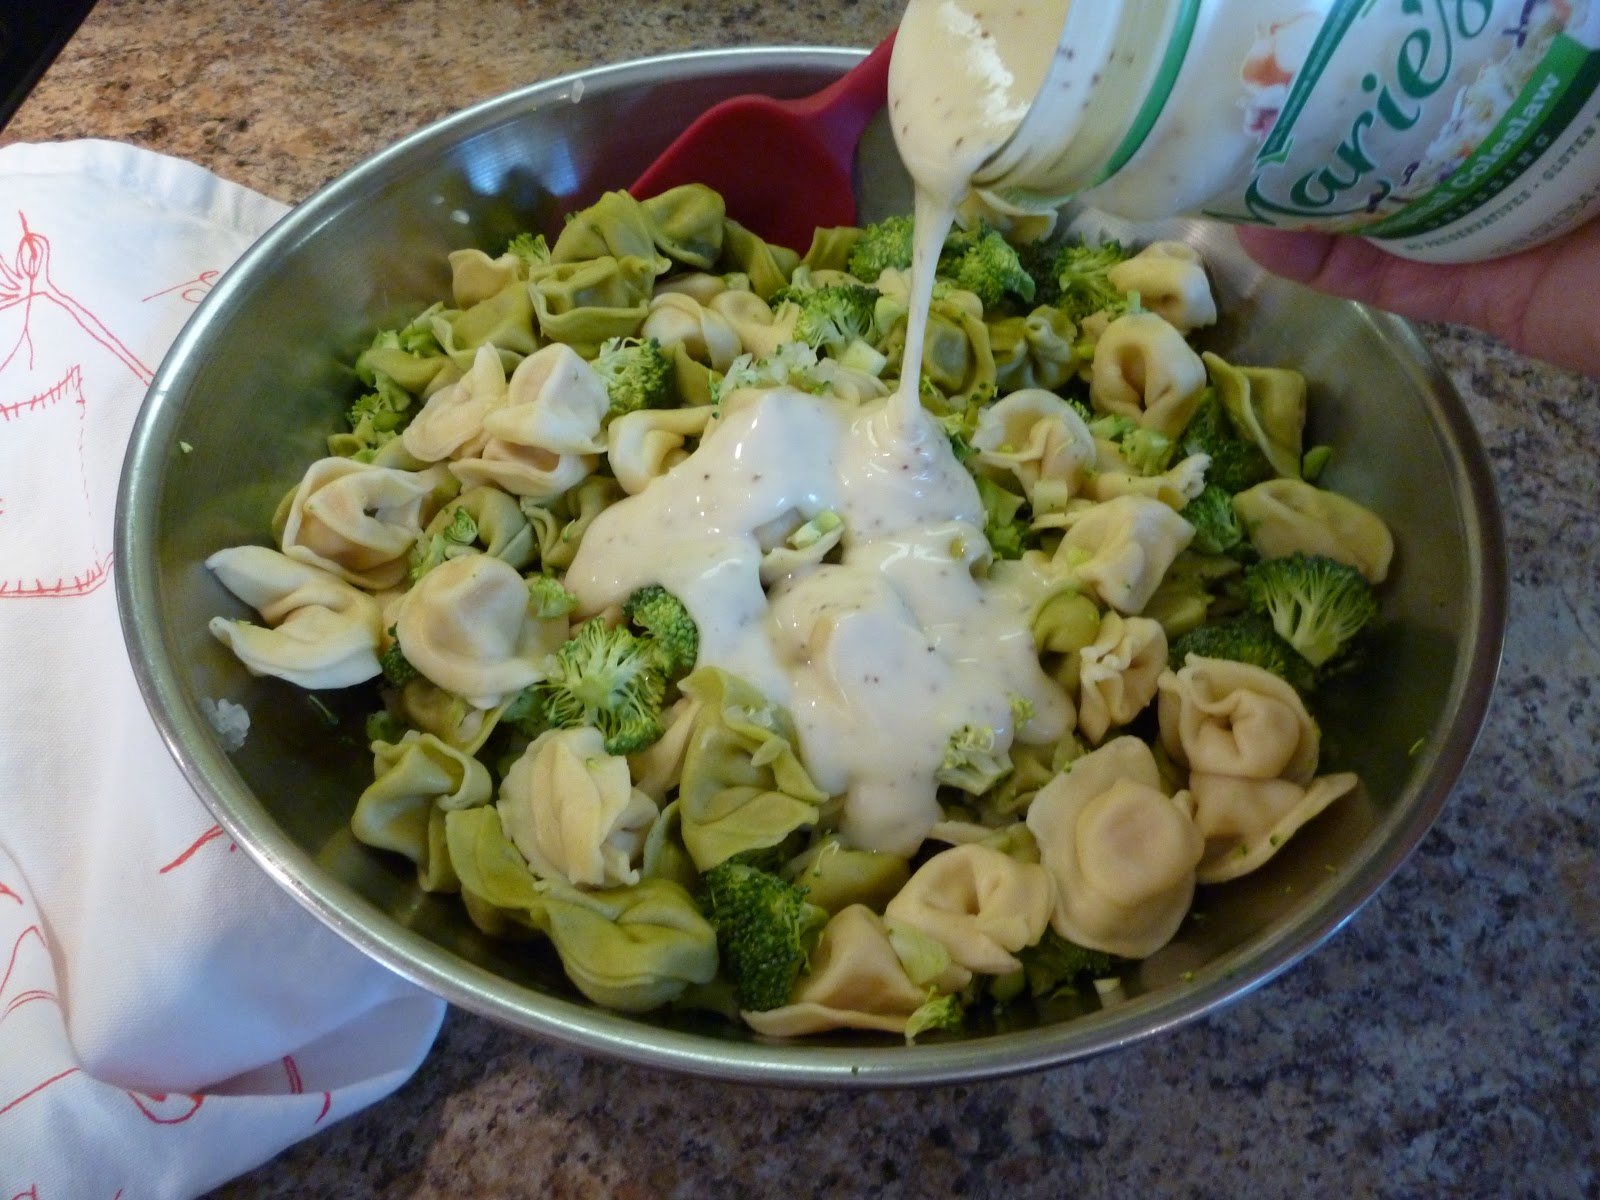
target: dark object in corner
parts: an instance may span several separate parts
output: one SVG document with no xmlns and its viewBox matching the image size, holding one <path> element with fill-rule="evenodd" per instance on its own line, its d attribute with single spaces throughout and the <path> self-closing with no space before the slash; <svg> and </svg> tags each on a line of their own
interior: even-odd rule
<svg viewBox="0 0 1600 1200">
<path fill-rule="evenodd" d="M 6 5 L 0 11 L 0 129 L 4 126 L 93 7 L 96 0 L 22 0 L 18 5 Z"/>
</svg>

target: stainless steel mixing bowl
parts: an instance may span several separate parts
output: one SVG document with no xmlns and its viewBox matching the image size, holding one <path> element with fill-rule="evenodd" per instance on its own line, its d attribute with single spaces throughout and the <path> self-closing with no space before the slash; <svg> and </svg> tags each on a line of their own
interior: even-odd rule
<svg viewBox="0 0 1600 1200">
<path fill-rule="evenodd" d="M 173 346 L 150 391 L 127 456 L 116 522 L 116 583 L 128 645 L 149 706 L 182 770 L 232 838 L 309 910 L 376 959 L 458 1005 L 543 1037 L 643 1064 L 741 1080 L 857 1087 L 949 1081 L 1019 1072 L 1098 1053 L 1199 1017 L 1263 984 L 1328 938 L 1400 865 L 1438 813 L 1474 742 L 1494 685 L 1506 612 L 1503 538 L 1489 469 L 1459 398 L 1404 323 L 1267 278 L 1241 255 L 1228 231 L 1194 224 L 1116 233 L 1188 237 L 1210 260 L 1225 316 L 1209 344 L 1242 361 L 1299 365 L 1313 381 L 1314 438 L 1337 448 L 1325 482 L 1378 510 L 1398 537 L 1397 567 L 1385 593 L 1385 625 L 1368 671 L 1331 697 L 1325 711 L 1326 765 L 1359 770 L 1367 790 L 1322 814 L 1262 871 L 1199 896 L 1207 920 L 1187 923 L 1174 943 L 1127 975 L 1121 1002 L 1103 1008 L 1091 997 L 1031 1026 L 909 1046 L 851 1037 L 773 1044 L 694 1015 L 619 1016 L 587 1005 L 564 980 L 551 954 L 481 937 L 454 897 L 422 894 L 409 863 L 356 844 L 347 820 L 371 772 L 360 724 L 371 698 L 328 692 L 314 699 L 281 682 L 251 677 L 206 631 L 213 614 L 246 615 L 202 565 L 216 548 L 265 540 L 274 504 L 322 448 L 355 387 L 347 365 L 376 328 L 396 325 L 447 289 L 446 251 L 499 245 L 516 230 L 553 226 L 561 214 L 631 180 L 672 137 L 711 102 L 739 92 L 806 95 L 851 66 L 858 51 L 782 48 L 684 54 L 589 71 L 519 90 L 421 130 L 351 171 L 290 213 L 221 279 Z M 882 119 L 863 142 L 863 218 L 909 210 L 909 192 Z M 238 701 L 253 718 L 245 746 L 226 753 L 200 710 L 204 697 Z"/>
</svg>

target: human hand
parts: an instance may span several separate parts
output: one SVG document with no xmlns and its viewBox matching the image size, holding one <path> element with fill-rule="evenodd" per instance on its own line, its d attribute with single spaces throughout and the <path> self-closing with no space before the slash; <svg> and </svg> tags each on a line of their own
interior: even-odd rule
<svg viewBox="0 0 1600 1200">
<path fill-rule="evenodd" d="M 1600 221 L 1591 221 L 1561 238 L 1502 259 L 1470 264 L 1426 264 L 1398 258 L 1357 237 L 1239 227 L 1238 235 L 1247 253 L 1269 271 L 1325 292 L 1366 303 L 1410 318 L 1470 325 L 1499 337 L 1517 351 L 1600 378 Z"/>
</svg>

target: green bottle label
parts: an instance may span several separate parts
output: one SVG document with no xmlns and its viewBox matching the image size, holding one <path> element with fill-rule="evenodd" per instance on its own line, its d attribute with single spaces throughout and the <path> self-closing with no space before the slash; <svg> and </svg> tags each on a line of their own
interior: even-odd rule
<svg viewBox="0 0 1600 1200">
<path fill-rule="evenodd" d="M 1275 119 L 1258 151 L 1239 211 L 1208 210 L 1208 215 L 1243 223 L 1358 231 L 1366 237 L 1410 238 L 1449 226 L 1497 199 L 1562 135 L 1600 84 L 1600 54 L 1567 34 L 1555 4 L 1498 5 L 1492 0 L 1335 0 L 1298 68 Z M 1331 130 L 1318 114 L 1343 113 Z"/>
</svg>

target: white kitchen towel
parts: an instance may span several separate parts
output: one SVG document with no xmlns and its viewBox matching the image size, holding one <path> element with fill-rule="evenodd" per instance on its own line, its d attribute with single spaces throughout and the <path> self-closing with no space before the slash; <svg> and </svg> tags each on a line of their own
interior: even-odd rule
<svg viewBox="0 0 1600 1200">
<path fill-rule="evenodd" d="M 126 441 L 155 365 L 214 280 L 285 211 L 284 206 L 188 163 L 112 142 L 0 146 L 0 1199 L 63 1200 L 196 1196 L 394 1090 L 414 1070 L 436 1037 L 444 1005 L 361 954 L 306 913 L 230 842 L 171 761 L 137 690 L 120 632 L 110 575 L 113 502 Z"/>
</svg>

